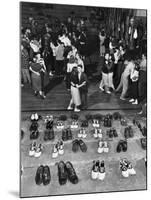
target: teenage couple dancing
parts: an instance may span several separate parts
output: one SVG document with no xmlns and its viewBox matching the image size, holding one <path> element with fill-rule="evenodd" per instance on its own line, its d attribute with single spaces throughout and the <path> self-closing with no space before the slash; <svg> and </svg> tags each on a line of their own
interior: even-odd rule
<svg viewBox="0 0 151 200">
<path fill-rule="evenodd" d="M 82 69 L 82 65 L 78 65 L 77 67 L 73 67 L 70 77 L 70 83 L 71 99 L 69 105 L 67 109 L 69 110 L 73 110 L 73 108 L 75 112 L 80 112 L 80 108 L 85 109 L 87 108 L 87 102 L 88 84 L 87 77 L 85 73 L 84 73 Z"/>
</svg>

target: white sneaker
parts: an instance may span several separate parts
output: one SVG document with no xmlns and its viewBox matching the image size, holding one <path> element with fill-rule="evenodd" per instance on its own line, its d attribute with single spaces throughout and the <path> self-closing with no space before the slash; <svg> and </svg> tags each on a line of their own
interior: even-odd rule
<svg viewBox="0 0 151 200">
<path fill-rule="evenodd" d="M 104 181 L 106 173 L 105 170 L 105 164 L 103 160 L 100 164 L 99 168 L 98 179 L 102 181 L 103 179 Z"/>
<path fill-rule="evenodd" d="M 103 91 L 104 91 L 103 87 L 99 86 L 99 88 Z"/>
<path fill-rule="evenodd" d="M 80 109 L 75 108 L 74 111 L 75 112 L 80 112 Z"/>
<path fill-rule="evenodd" d="M 69 106 L 68 106 L 67 110 L 73 110 L 73 108 Z"/>
<path fill-rule="evenodd" d="M 125 166 L 121 166 L 122 175 L 124 178 L 128 178 L 129 177 L 129 173 L 127 167 Z"/>
<path fill-rule="evenodd" d="M 95 180 L 98 178 L 98 172 L 96 172 L 92 171 L 91 174 L 92 179 Z"/>
<path fill-rule="evenodd" d="M 98 137 L 101 138 L 102 138 L 103 134 L 102 136 L 102 130 L 100 128 L 98 131 Z"/>
<path fill-rule="evenodd" d="M 103 153 L 104 150 L 103 145 L 104 143 L 101 141 L 99 141 L 99 146 L 97 152 L 100 153 L 98 154 Z"/>
<path fill-rule="evenodd" d="M 130 99 L 129 102 L 134 102 L 136 100 L 134 99 Z"/>
<path fill-rule="evenodd" d="M 136 172 L 133 167 L 131 163 L 129 163 L 128 167 L 128 171 L 129 175 L 136 175 Z"/>
<path fill-rule="evenodd" d="M 53 149 L 52 158 L 57 158 L 58 156 L 58 149 L 56 145 L 54 145 Z"/>
<path fill-rule="evenodd" d="M 105 173 L 100 173 L 99 171 L 98 176 L 99 181 L 100 180 L 104 180 L 105 178 L 106 173 L 104 172 Z"/>
<path fill-rule="evenodd" d="M 129 173 L 127 169 L 126 171 L 122 171 L 122 175 L 124 178 L 128 178 L 129 177 Z"/>
<path fill-rule="evenodd" d="M 106 91 L 107 94 L 111 94 L 111 92 L 110 91 Z"/>
<path fill-rule="evenodd" d="M 131 104 L 136 105 L 138 104 L 138 100 L 137 99 Z"/>
<path fill-rule="evenodd" d="M 58 148 L 58 153 L 61 155 L 65 154 L 64 153 L 64 148 L 63 150 L 64 145 L 62 141 L 59 141 L 61 142 L 57 145 L 59 145 Z"/>
<path fill-rule="evenodd" d="M 81 138 L 82 138 L 82 134 L 83 136 L 82 131 L 81 129 L 78 134 L 78 137 Z"/>
<path fill-rule="evenodd" d="M 83 130 L 82 138 L 86 138 L 87 136 L 86 132 L 87 131 Z"/>
<path fill-rule="evenodd" d="M 31 116 L 31 120 L 34 120 L 35 119 L 35 115 L 33 113 Z"/>
<path fill-rule="evenodd" d="M 36 147 L 36 143 L 35 142 L 31 144 L 29 152 L 29 156 L 34 156 L 35 154 Z"/>
<path fill-rule="evenodd" d="M 36 112 L 35 114 L 34 117 L 35 115 L 35 120 L 38 120 L 38 114 Z"/>
<path fill-rule="evenodd" d="M 110 152 L 109 151 L 108 143 L 105 141 L 104 140 L 104 144 L 103 151 L 106 153 Z"/>
<path fill-rule="evenodd" d="M 34 156 L 35 157 L 37 158 L 41 156 L 42 152 L 42 148 L 41 144 L 38 146 L 37 146 Z"/>
<path fill-rule="evenodd" d="M 94 131 L 93 137 L 94 135 L 94 138 L 98 138 L 98 133 L 96 128 Z"/>
<path fill-rule="evenodd" d="M 52 72 L 50 72 L 49 75 L 52 76 L 53 76 Z"/>
</svg>

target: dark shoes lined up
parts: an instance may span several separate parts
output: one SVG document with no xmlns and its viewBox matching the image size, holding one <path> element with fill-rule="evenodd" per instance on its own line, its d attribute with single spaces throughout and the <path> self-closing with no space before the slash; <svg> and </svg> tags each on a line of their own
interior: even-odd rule
<svg viewBox="0 0 151 200">
<path fill-rule="evenodd" d="M 30 139 L 32 140 L 33 139 L 37 139 L 39 136 L 38 125 L 37 121 L 35 121 L 33 120 L 31 124 L 29 129 L 30 131 Z"/>
<path fill-rule="evenodd" d="M 71 162 L 67 161 L 69 162 L 66 162 L 66 164 L 62 161 L 61 160 L 58 164 L 58 177 L 60 185 L 62 185 L 66 184 L 66 183 L 68 179 L 71 183 L 76 184 L 78 183 L 78 177 L 73 166 Z"/>
<path fill-rule="evenodd" d="M 73 139 L 72 146 L 72 151 L 76 153 L 79 149 L 80 148 L 82 152 L 86 152 L 87 151 L 87 147 L 85 143 L 80 139 L 81 140 L 76 139 L 74 141 Z"/>
<path fill-rule="evenodd" d="M 129 126 L 125 128 L 124 132 L 124 136 L 126 139 L 131 138 L 134 136 L 133 130 L 131 126 Z"/>
<path fill-rule="evenodd" d="M 118 136 L 117 132 L 115 128 L 110 128 L 112 129 L 107 130 L 107 135 L 109 138 L 118 137 Z"/>
<path fill-rule="evenodd" d="M 119 154 L 121 151 L 126 152 L 127 150 L 127 141 L 125 140 L 120 140 L 117 146 L 116 152 L 117 151 Z"/>
<path fill-rule="evenodd" d="M 68 129 L 64 129 L 62 132 L 62 140 L 65 141 L 73 139 L 72 138 L 72 133 L 70 128 L 66 128 Z"/>
<path fill-rule="evenodd" d="M 46 129 L 44 133 L 44 141 L 53 140 L 54 140 L 55 136 L 53 128 L 51 129 Z"/>
<path fill-rule="evenodd" d="M 105 115 L 104 122 L 104 127 L 111 127 L 112 125 L 112 119 L 111 115 L 107 115 L 106 117 Z"/>
<path fill-rule="evenodd" d="M 43 184 L 44 185 L 48 185 L 49 184 L 51 180 L 51 176 L 49 167 L 46 165 L 47 166 L 40 165 L 42 166 L 38 167 L 36 174 L 35 179 L 36 184 L 39 185 Z"/>
</svg>

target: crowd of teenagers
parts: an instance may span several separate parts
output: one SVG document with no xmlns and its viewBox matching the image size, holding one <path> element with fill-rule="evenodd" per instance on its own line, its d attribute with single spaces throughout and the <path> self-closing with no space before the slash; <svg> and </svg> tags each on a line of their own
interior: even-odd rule
<svg viewBox="0 0 151 200">
<path fill-rule="evenodd" d="M 74 111 L 77 112 L 82 108 L 87 109 L 88 80 L 86 71 L 85 60 L 87 53 L 87 46 L 88 40 L 87 33 L 88 31 L 84 19 L 81 18 L 77 21 L 73 19 L 69 16 L 65 22 L 58 21 L 51 24 L 45 23 L 41 30 L 38 29 L 38 23 L 33 18 L 29 18 L 29 27 L 22 27 L 21 32 L 21 70 L 22 86 L 29 82 L 34 91 L 35 95 L 40 95 L 41 98 L 45 99 L 46 97 L 45 87 L 49 82 L 49 78 L 55 76 L 60 77 L 64 77 L 64 82 L 65 80 L 67 90 L 71 91 L 71 99 L 67 108 L 69 110 L 73 109 L 74 104 Z M 128 33 L 130 38 L 129 43 L 131 44 L 127 44 L 124 39 L 118 38 L 112 35 L 107 34 L 105 28 L 101 28 L 98 32 L 99 47 L 99 56 L 102 61 L 100 65 L 101 70 L 99 88 L 104 92 L 110 95 L 113 92 L 117 93 L 121 92 L 120 99 L 124 101 L 128 101 L 133 104 L 137 104 L 146 105 L 147 87 L 147 58 L 146 49 L 141 42 L 142 41 L 137 42 L 137 34 L 136 29 L 132 32 Z"/>
</svg>

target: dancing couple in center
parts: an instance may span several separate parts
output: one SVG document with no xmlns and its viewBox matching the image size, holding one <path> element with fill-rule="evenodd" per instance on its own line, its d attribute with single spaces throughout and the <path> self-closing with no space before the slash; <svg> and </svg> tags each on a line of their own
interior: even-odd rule
<svg viewBox="0 0 151 200">
<path fill-rule="evenodd" d="M 77 67 L 73 67 L 70 78 L 70 83 L 71 99 L 69 105 L 67 109 L 69 110 L 73 110 L 74 108 L 74 112 L 80 112 L 81 109 L 86 109 L 87 107 L 87 100 L 88 86 L 88 82 L 86 74 L 82 71 L 82 65 L 77 65 Z"/>
</svg>

